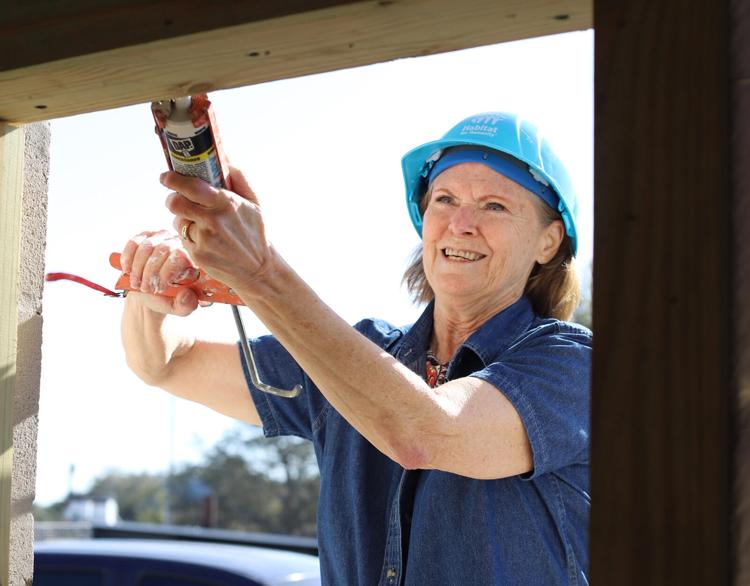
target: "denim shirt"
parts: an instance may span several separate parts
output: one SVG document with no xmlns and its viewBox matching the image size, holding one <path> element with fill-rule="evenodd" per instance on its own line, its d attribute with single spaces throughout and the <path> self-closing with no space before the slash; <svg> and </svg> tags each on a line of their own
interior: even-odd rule
<svg viewBox="0 0 750 586">
<path fill-rule="evenodd" d="M 312 440 L 319 465 L 321 488 L 318 510 L 318 536 L 323 584 L 345 585 L 525 585 L 588 584 L 589 438 L 591 331 L 574 324 L 536 317 L 526 297 L 489 319 L 461 345 L 448 368 L 448 380 L 470 376 L 490 382 L 515 406 L 525 426 L 533 452 L 533 470 L 527 474 L 495 480 L 479 480 L 437 470 L 406 470 L 376 449 L 335 410 L 277 340 L 269 335 L 250 341 L 262 381 L 285 389 L 302 383 L 301 395 L 287 400 L 254 389 L 243 361 L 244 372 L 266 436 L 295 435 Z M 431 304 L 412 327 L 395 327 L 379 320 L 363 320 L 354 328 L 423 377 L 433 322 L 433 308 Z"/>
</svg>

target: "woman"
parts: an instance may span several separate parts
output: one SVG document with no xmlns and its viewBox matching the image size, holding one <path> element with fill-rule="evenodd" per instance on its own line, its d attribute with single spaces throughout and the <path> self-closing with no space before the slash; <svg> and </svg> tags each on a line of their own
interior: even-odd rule
<svg viewBox="0 0 750 586">
<path fill-rule="evenodd" d="M 429 303 L 419 320 L 410 328 L 397 328 L 379 320 L 364 320 L 352 328 L 323 303 L 267 241 L 257 199 L 238 170 L 231 174 L 236 193 L 215 189 L 198 180 L 166 172 L 161 181 L 174 191 L 166 201 L 183 241 L 165 232 L 143 233 L 127 244 L 122 255 L 123 268 L 144 294 L 129 294 L 122 324 L 128 363 L 144 381 L 264 428 L 265 435 L 292 434 L 313 440 L 321 475 L 318 529 L 322 577 L 325 584 L 587 584 L 587 554 L 590 331 L 566 322 L 578 300 L 578 287 L 571 263 L 576 248 L 575 199 L 564 169 L 534 127 L 514 116 L 497 112 L 466 118 L 441 139 L 411 150 L 403 159 L 409 213 L 424 245 L 404 278 L 415 298 Z M 250 342 L 262 381 L 285 389 L 301 383 L 303 392 L 291 400 L 254 389 L 237 346 L 200 340 L 176 330 L 165 319 L 166 314 L 187 315 L 197 307 L 195 295 L 187 288 L 174 299 L 157 296 L 162 284 L 174 282 L 197 265 L 235 290 L 273 334 Z"/>
</svg>

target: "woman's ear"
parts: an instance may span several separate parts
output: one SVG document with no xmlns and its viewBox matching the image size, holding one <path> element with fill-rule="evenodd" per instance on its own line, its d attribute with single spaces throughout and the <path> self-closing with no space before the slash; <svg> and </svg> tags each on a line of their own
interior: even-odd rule
<svg viewBox="0 0 750 586">
<path fill-rule="evenodd" d="M 560 220 L 555 220 L 544 227 L 540 239 L 540 247 L 536 260 L 538 264 L 545 264 L 554 258 L 563 240 L 565 233 L 563 222 Z"/>
</svg>

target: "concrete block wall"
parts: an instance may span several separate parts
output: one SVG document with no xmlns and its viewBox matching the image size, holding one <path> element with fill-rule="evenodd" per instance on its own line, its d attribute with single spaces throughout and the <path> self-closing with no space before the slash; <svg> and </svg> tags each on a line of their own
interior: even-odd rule
<svg viewBox="0 0 750 586">
<path fill-rule="evenodd" d="M 37 431 L 41 359 L 42 329 L 42 293 L 44 280 L 50 133 L 49 123 L 39 123 L 26 126 L 22 220 L 20 238 L 16 380 L 13 403 L 13 461 L 11 499 L 9 586 L 26 586 L 32 584 L 33 564 L 33 526 L 32 505 L 35 493 Z"/>
</svg>

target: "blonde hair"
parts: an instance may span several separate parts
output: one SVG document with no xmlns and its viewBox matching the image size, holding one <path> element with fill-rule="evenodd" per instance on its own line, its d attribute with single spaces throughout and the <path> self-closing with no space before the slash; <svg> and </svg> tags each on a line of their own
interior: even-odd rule
<svg viewBox="0 0 750 586">
<path fill-rule="evenodd" d="M 566 233 L 555 256 L 545 264 L 535 264 L 525 286 L 525 293 L 529 298 L 536 313 L 542 317 L 550 317 L 565 321 L 571 319 L 581 297 L 580 285 L 572 252 L 572 241 Z M 423 249 L 421 243 L 415 250 L 402 279 L 413 301 L 418 304 L 427 303 L 434 299 L 434 292 L 428 281 L 423 267 L 422 256 Z M 538 201 L 541 220 L 545 227 L 555 221 L 562 221 L 558 213 L 534 196 Z M 420 213 L 424 215 L 431 192 L 430 187 L 420 201 Z"/>
</svg>

